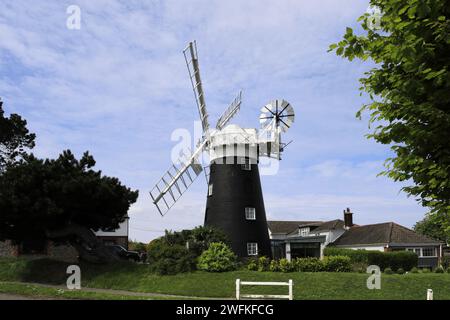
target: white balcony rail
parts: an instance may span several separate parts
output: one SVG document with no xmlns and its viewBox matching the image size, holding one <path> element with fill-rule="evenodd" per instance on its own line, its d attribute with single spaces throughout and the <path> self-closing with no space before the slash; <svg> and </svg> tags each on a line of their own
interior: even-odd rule
<svg viewBox="0 0 450 320">
<path fill-rule="evenodd" d="M 238 278 L 236 281 L 236 299 L 241 300 L 242 298 L 257 299 L 284 299 L 293 300 L 293 282 L 291 278 L 288 282 L 258 282 L 242 281 Z M 247 286 L 245 285 L 252 286 L 288 286 L 288 295 L 273 295 L 251 294 L 241 294 L 241 286 Z"/>
</svg>

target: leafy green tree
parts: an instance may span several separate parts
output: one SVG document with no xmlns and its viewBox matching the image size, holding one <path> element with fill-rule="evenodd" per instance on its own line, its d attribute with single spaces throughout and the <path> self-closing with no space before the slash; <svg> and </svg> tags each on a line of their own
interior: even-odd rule
<svg viewBox="0 0 450 320">
<path fill-rule="evenodd" d="M 426 215 L 424 219 L 416 223 L 414 227 L 414 230 L 419 233 L 427 236 L 434 239 L 442 241 L 448 243 L 450 242 L 450 224 L 444 224 L 443 221 L 450 221 L 450 214 L 446 213 L 446 217 L 443 218 L 435 214 L 430 214 Z"/>
<path fill-rule="evenodd" d="M 3 103 L 0 99 L 0 174 L 5 170 L 7 165 L 12 163 L 22 156 L 26 154 L 26 149 L 32 149 L 35 145 L 35 134 L 29 132 L 26 126 L 27 122 L 18 115 L 13 113 L 9 117 L 5 117 L 3 107 Z"/>
<path fill-rule="evenodd" d="M 198 226 L 192 230 L 184 230 L 177 232 L 169 231 L 165 230 L 165 235 L 159 238 L 153 240 L 148 244 L 147 260 L 150 264 L 150 269 L 155 272 L 161 274 L 174 274 L 180 272 L 186 272 L 195 270 L 196 266 L 196 259 L 209 247 L 211 243 L 217 242 L 228 243 L 228 240 L 222 231 L 214 228 L 202 226 Z"/>
<path fill-rule="evenodd" d="M 367 136 L 383 144 L 390 144 L 395 156 L 386 160 L 386 170 L 382 173 L 397 181 L 413 181 L 411 185 L 403 188 L 408 194 L 415 197 L 441 219 L 447 219 L 450 211 L 450 45 L 450 6 L 447 0 L 371 0 L 369 4 L 380 11 L 379 17 L 373 17 L 366 13 L 359 20 L 363 31 L 358 35 L 349 27 L 341 41 L 330 46 L 330 50 L 351 61 L 356 58 L 363 60 L 371 59 L 376 65 L 360 80 L 362 85 L 360 91 L 368 94 L 371 100 L 357 114 L 358 118 L 363 110 L 370 113 L 370 124 L 376 124 L 373 132 Z"/>
<path fill-rule="evenodd" d="M 147 245 L 144 243 L 136 241 L 130 241 L 132 240 L 128 241 L 128 249 L 132 251 L 136 251 L 140 252 L 147 251 Z"/>
<path fill-rule="evenodd" d="M 198 259 L 198 269 L 210 272 L 220 272 L 231 271 L 236 269 L 236 261 L 237 257 L 233 252 L 226 244 L 219 242 L 213 242 L 209 245 L 208 249 L 203 252 Z"/>
<path fill-rule="evenodd" d="M 25 155 L 23 159 L 6 170 L 0 177 L 0 240 L 9 239 L 20 241 L 46 239 L 50 233 L 54 233 L 71 226 L 83 227 L 87 230 L 112 229 L 118 228 L 119 224 L 124 221 L 130 205 L 136 201 L 138 196 L 138 191 L 133 191 L 122 185 L 118 179 L 102 175 L 101 171 L 94 171 L 95 159 L 86 152 L 78 161 L 70 151 L 65 151 L 56 159 L 41 160 L 32 155 Z"/>
</svg>

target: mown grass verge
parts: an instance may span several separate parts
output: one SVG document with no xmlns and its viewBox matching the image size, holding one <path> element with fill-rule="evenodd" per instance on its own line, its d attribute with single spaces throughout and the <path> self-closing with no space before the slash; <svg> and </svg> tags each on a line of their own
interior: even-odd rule
<svg viewBox="0 0 450 320">
<path fill-rule="evenodd" d="M 294 284 L 294 299 L 341 299 L 348 300 L 371 299 L 404 300 L 425 300 L 427 288 L 433 289 L 435 300 L 450 299 L 450 274 L 440 274 L 430 273 L 426 274 L 382 275 L 381 284 L 381 290 L 367 290 L 366 282 L 369 275 L 361 273 L 302 273 L 298 272 L 282 273 L 239 271 L 220 273 L 197 272 L 180 274 L 172 276 L 161 276 L 151 273 L 147 265 L 141 265 L 130 263 L 124 263 L 108 265 L 90 265 L 81 263 L 82 287 L 110 289 L 201 297 L 233 298 L 235 293 L 235 282 L 237 278 L 249 281 L 286 281 L 293 278 Z M 56 284 L 65 284 L 67 278 L 66 269 L 68 264 L 49 260 L 0 259 L 0 281 L 17 281 Z M 287 294 L 287 287 L 244 287 L 244 293 L 264 293 Z"/>
</svg>

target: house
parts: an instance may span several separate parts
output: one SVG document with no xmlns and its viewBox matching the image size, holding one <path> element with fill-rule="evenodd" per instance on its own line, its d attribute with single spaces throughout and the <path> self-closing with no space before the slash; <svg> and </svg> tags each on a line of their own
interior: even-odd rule
<svg viewBox="0 0 450 320">
<path fill-rule="evenodd" d="M 343 248 L 360 249 L 382 251 L 403 251 L 405 250 L 414 252 L 419 256 L 418 267 L 425 267 L 434 268 L 439 265 L 439 260 L 442 256 L 442 243 L 436 241 L 393 222 L 382 223 L 360 226 L 356 226 L 351 228 L 332 244 L 333 246 Z"/>
<path fill-rule="evenodd" d="M 271 242 L 273 258 L 285 258 L 289 260 L 299 257 L 314 257 L 323 258 L 324 247 L 331 246 L 352 249 L 360 249 L 382 251 L 394 251 L 405 250 L 415 252 L 419 257 L 418 267 L 428 267 L 433 268 L 439 265 L 440 259 L 443 255 L 442 243 L 424 236 L 393 222 L 365 225 L 353 225 L 353 213 L 347 208 L 344 212 L 344 220 L 318 221 L 268 221 L 269 235 Z"/>
<path fill-rule="evenodd" d="M 52 258 L 58 260 L 72 262 L 78 260 L 78 252 L 70 245 L 62 244 L 58 245 L 50 240 L 33 240 L 23 241 L 17 244 L 10 240 L 0 241 L 0 257 L 5 256 L 9 256 L 16 257 L 21 256 L 44 257 Z M 115 244 L 120 245 L 127 249 L 128 249 L 129 219 L 128 217 L 120 224 L 118 229 L 114 230 L 100 230 L 94 234 L 106 245 L 111 245 Z"/>
</svg>

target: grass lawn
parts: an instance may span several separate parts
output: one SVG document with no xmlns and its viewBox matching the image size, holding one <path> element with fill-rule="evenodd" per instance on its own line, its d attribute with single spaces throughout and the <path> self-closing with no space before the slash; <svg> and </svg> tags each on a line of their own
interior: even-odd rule
<svg viewBox="0 0 450 320">
<path fill-rule="evenodd" d="M 160 297 L 156 296 L 154 297 L 134 296 L 122 294 L 112 294 L 101 292 L 88 292 L 80 290 L 68 290 L 46 287 L 39 285 L 35 285 L 19 283 L 0 282 L 0 293 L 4 293 L 32 297 L 38 299 L 44 299 L 48 298 L 55 299 L 72 299 L 95 300 L 155 300 L 168 299 L 165 297 Z"/>
<path fill-rule="evenodd" d="M 450 301 L 450 274 L 440 274 L 430 273 L 426 274 L 382 275 L 381 290 L 369 290 L 366 286 L 367 274 L 353 273 L 282 273 L 239 271 L 220 273 L 195 272 L 170 276 L 160 276 L 150 273 L 147 266 L 129 263 L 123 263 L 112 265 L 93 265 L 81 264 L 82 287 L 113 289 L 201 297 L 233 298 L 235 293 L 235 280 L 239 278 L 245 281 L 286 281 L 291 278 L 294 282 L 294 299 L 411 299 L 424 300 L 426 296 L 426 289 L 431 288 L 434 292 L 434 299 L 439 300 L 445 299 Z M 68 264 L 49 260 L 4 259 L 0 260 L 0 281 L 16 281 L 58 284 L 65 284 L 67 276 L 65 272 Z M 243 293 L 264 293 L 287 294 L 287 287 L 244 287 Z"/>
</svg>

